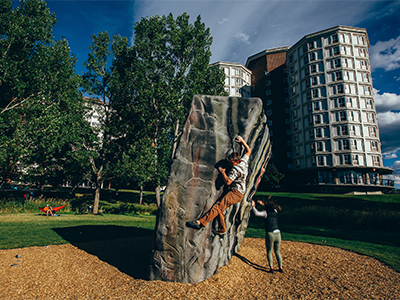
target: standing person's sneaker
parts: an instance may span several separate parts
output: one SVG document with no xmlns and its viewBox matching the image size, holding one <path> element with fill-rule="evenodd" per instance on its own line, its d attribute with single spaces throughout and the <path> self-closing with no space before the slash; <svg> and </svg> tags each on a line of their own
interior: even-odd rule
<svg viewBox="0 0 400 300">
<path fill-rule="evenodd" d="M 197 230 L 201 229 L 202 225 L 199 224 L 195 221 L 188 221 L 186 224 L 186 226 Z"/>
</svg>

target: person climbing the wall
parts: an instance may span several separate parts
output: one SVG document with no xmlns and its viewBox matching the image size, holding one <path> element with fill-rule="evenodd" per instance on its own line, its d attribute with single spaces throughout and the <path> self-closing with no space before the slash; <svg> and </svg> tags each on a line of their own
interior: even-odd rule
<svg viewBox="0 0 400 300">
<path fill-rule="evenodd" d="M 223 178 L 224 184 L 229 187 L 229 191 L 222 198 L 215 202 L 211 209 L 202 217 L 199 219 L 194 221 L 190 221 L 186 223 L 187 226 L 198 230 L 204 227 L 216 217 L 219 223 L 218 230 L 213 230 L 213 233 L 223 237 L 227 230 L 225 225 L 224 212 L 230 206 L 240 202 L 243 198 L 246 191 L 246 180 L 248 172 L 248 167 L 251 150 L 250 148 L 241 136 L 236 136 L 235 141 L 243 145 L 245 149 L 244 155 L 241 158 L 239 153 L 235 151 L 228 156 L 228 161 L 232 168 L 228 174 L 226 174 L 226 169 L 219 167 L 218 169 Z"/>
</svg>

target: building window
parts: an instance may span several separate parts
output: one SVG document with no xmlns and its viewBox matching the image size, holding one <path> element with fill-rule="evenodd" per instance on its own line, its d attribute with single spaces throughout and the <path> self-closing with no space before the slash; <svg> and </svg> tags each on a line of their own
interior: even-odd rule
<svg viewBox="0 0 400 300">
<path fill-rule="evenodd" d="M 304 55 L 303 61 L 304 59 L 304 64 L 307 64 L 309 61 L 307 54 L 305 57 Z"/>
<path fill-rule="evenodd" d="M 316 55 L 314 52 L 309 54 L 310 58 L 310 61 L 315 61 L 316 59 Z"/>
<path fill-rule="evenodd" d="M 289 58 L 289 63 L 292 63 L 294 59 L 293 55 L 290 55 Z"/>
<path fill-rule="evenodd" d="M 307 99 L 310 100 L 311 98 L 311 91 L 307 91 L 306 94 Z"/>
<path fill-rule="evenodd" d="M 369 127 L 369 132 L 371 137 L 376 137 L 376 132 L 377 132 L 375 127 Z"/>
<path fill-rule="evenodd" d="M 319 89 L 313 89 L 312 92 L 312 97 L 315 98 L 319 97 Z"/>
<path fill-rule="evenodd" d="M 338 106 L 341 107 L 345 107 L 346 105 L 345 98 L 343 97 L 339 98 L 338 99 Z"/>
<path fill-rule="evenodd" d="M 339 35 L 336 34 L 332 35 L 332 43 L 336 43 L 340 40 L 338 40 L 338 36 Z"/>
<path fill-rule="evenodd" d="M 335 73 L 336 77 L 336 80 L 342 80 L 343 79 L 342 75 L 342 71 L 339 71 Z"/>
<path fill-rule="evenodd" d="M 293 130 L 297 130 L 298 129 L 298 125 L 297 122 L 293 122 Z"/>
<path fill-rule="evenodd" d="M 346 121 L 347 119 L 346 111 L 343 111 L 339 112 L 339 121 Z"/>
<path fill-rule="evenodd" d="M 340 93 L 344 93 L 344 88 L 343 84 L 339 84 L 338 86 L 337 84 L 337 92 Z"/>
<path fill-rule="evenodd" d="M 308 103 L 308 105 L 307 106 L 309 114 L 311 111 L 312 113 L 312 103 Z"/>
<path fill-rule="evenodd" d="M 323 142 L 317 142 L 316 145 L 316 150 L 320 152 L 323 151 Z"/>
<path fill-rule="evenodd" d="M 311 73 L 316 73 L 317 71 L 317 66 L 318 65 L 314 64 L 310 66 L 311 70 Z"/>
<path fill-rule="evenodd" d="M 321 166 L 325 165 L 324 158 L 324 156 L 317 156 L 317 162 L 319 166 Z"/>
<path fill-rule="evenodd" d="M 371 147 L 372 151 L 377 151 L 378 149 L 378 142 L 376 141 L 371 141 Z"/>
<path fill-rule="evenodd" d="M 306 76 L 309 75 L 310 71 L 309 67 L 306 67 L 304 70 Z"/>
<path fill-rule="evenodd" d="M 351 145 L 351 149 L 357 150 L 357 141 L 356 140 L 352 140 L 350 141 Z"/>
<path fill-rule="evenodd" d="M 322 115 L 316 115 L 314 116 L 315 118 L 315 124 L 321 124 L 322 123 L 321 116 Z"/>
<path fill-rule="evenodd" d="M 310 129 L 309 132 L 310 138 L 313 138 L 314 136 L 314 129 Z"/>
<path fill-rule="evenodd" d="M 337 46 L 333 48 L 333 54 L 335 55 L 339 55 L 340 53 L 340 51 L 339 46 Z"/>
<path fill-rule="evenodd" d="M 308 43 L 308 48 L 310 49 L 314 49 L 315 47 L 315 42 L 313 41 Z"/>
<path fill-rule="evenodd" d="M 304 44 L 303 47 L 303 53 L 306 53 L 308 49 L 307 44 Z"/>
<path fill-rule="evenodd" d="M 290 69 L 290 74 L 294 73 L 294 66 L 290 66 L 289 71 Z"/>
<path fill-rule="evenodd" d="M 344 140 L 342 141 L 343 149 L 344 150 L 350 150 L 350 145 L 349 140 Z"/>
<path fill-rule="evenodd" d="M 339 58 L 337 59 L 335 59 L 334 62 L 334 67 L 337 68 L 341 67 L 341 59 Z"/>
<path fill-rule="evenodd" d="M 311 78 L 312 84 L 313 85 L 318 85 L 318 77 L 313 77 Z"/>
<path fill-rule="evenodd" d="M 343 125 L 340 127 L 341 135 L 348 135 L 348 127 L 347 125 Z"/>
<path fill-rule="evenodd" d="M 318 137 L 322 137 L 322 129 L 320 128 L 316 128 L 315 131 L 315 136 Z"/>
<path fill-rule="evenodd" d="M 294 148 L 296 156 L 297 155 L 299 155 L 299 147 L 297 146 L 295 147 Z"/>
<path fill-rule="evenodd" d="M 359 165 L 359 159 L 357 154 L 353 155 L 353 165 Z"/>
<path fill-rule="evenodd" d="M 344 164 L 347 165 L 351 165 L 351 155 L 344 155 Z"/>
<path fill-rule="evenodd" d="M 296 159 L 295 162 L 297 168 L 301 167 L 300 166 L 300 160 L 298 159 Z"/>
</svg>

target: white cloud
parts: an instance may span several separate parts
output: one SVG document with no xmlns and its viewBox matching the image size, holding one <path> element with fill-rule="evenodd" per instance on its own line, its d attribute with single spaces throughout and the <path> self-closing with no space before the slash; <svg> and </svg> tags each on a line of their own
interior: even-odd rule
<svg viewBox="0 0 400 300">
<path fill-rule="evenodd" d="M 390 71 L 395 69 L 400 68 L 400 36 L 396 37 L 398 38 L 393 38 L 388 41 L 379 41 L 369 49 L 369 53 L 371 64 L 372 69 L 382 68 L 387 71 Z"/>
<path fill-rule="evenodd" d="M 390 155 L 394 155 L 400 148 L 400 144 L 399 140 L 400 134 L 400 95 L 392 93 L 387 93 L 379 94 L 379 90 L 374 89 L 374 91 L 378 122 L 380 133 L 380 137 L 382 145 L 382 153 L 385 155 L 389 155 L 384 159 L 395 158 L 393 157 L 389 157 Z"/>
<path fill-rule="evenodd" d="M 374 89 L 374 93 L 375 95 L 374 97 L 376 105 L 376 109 L 378 113 L 381 112 L 387 112 L 393 110 L 399 110 L 400 108 L 400 95 L 394 94 L 396 93 L 387 93 L 379 94 L 379 90 Z"/>
<path fill-rule="evenodd" d="M 224 18 L 217 23 L 221 25 L 229 21 L 229 19 L 228 18 Z"/>
<path fill-rule="evenodd" d="M 383 158 L 388 159 L 393 159 L 399 157 L 395 154 L 397 153 L 390 153 L 388 154 L 384 154 L 385 157 Z"/>
<path fill-rule="evenodd" d="M 248 44 L 250 43 L 249 40 L 250 36 L 242 32 L 236 32 L 234 36 L 235 38 L 241 42 L 246 43 L 244 44 Z"/>
</svg>

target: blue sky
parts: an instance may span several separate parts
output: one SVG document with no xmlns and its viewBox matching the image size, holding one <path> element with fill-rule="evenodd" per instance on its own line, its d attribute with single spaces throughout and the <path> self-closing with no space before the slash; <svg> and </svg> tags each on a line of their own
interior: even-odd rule
<svg viewBox="0 0 400 300">
<path fill-rule="evenodd" d="M 332 0 L 328 1 L 318 0 L 303 1 L 269 0 L 243 0 L 239 1 L 227 0 L 214 1 L 210 0 L 185 0 L 175 1 L 169 0 L 149 1 L 145 0 L 137 1 L 73 1 L 51 0 L 46 2 L 51 11 L 55 13 L 58 21 L 53 30 L 56 40 L 65 36 L 69 42 L 72 52 L 78 59 L 76 70 L 79 75 L 84 71 L 82 64 L 87 58 L 92 35 L 106 30 L 110 36 L 118 34 L 131 39 L 134 34 L 132 28 L 134 22 L 138 22 L 141 18 L 156 15 L 165 15 L 172 12 L 175 17 L 185 12 L 190 13 L 192 23 L 199 14 L 214 38 L 211 62 L 222 61 L 245 63 L 248 57 L 268 48 L 293 45 L 305 35 L 338 25 L 343 25 L 367 28 L 370 44 L 369 50 L 382 147 L 385 166 L 393 168 L 395 171 L 391 178 L 396 180 L 396 185 L 400 187 L 400 1 L 380 1 L 366 0 L 360 1 Z"/>
</svg>

